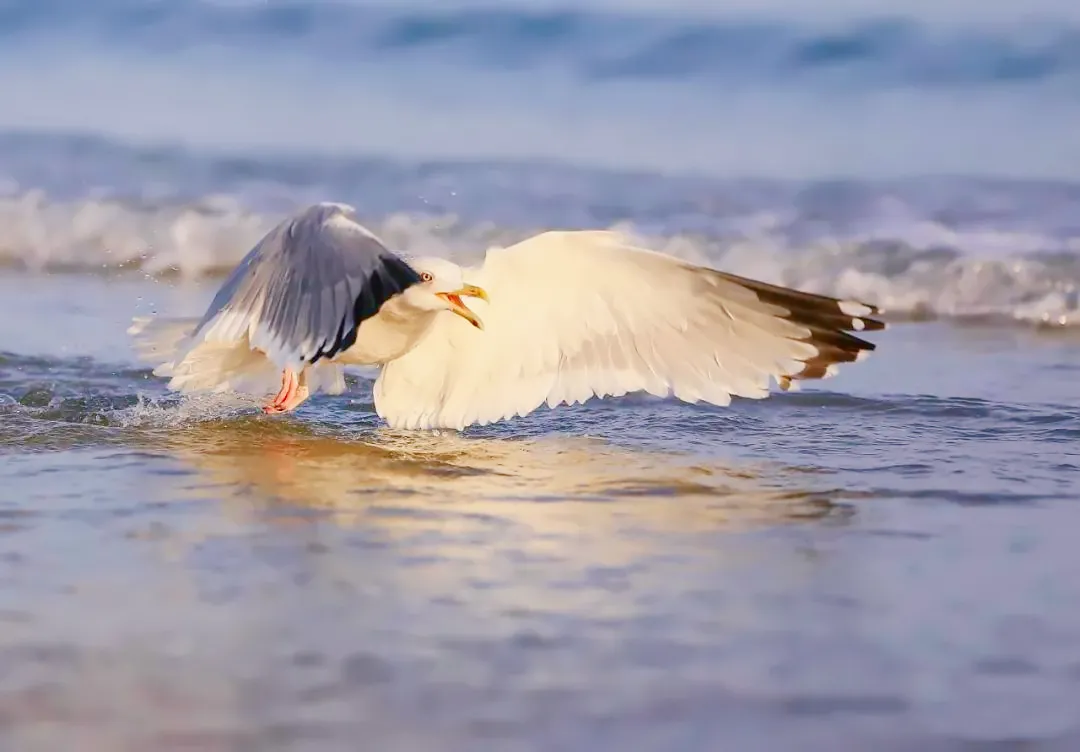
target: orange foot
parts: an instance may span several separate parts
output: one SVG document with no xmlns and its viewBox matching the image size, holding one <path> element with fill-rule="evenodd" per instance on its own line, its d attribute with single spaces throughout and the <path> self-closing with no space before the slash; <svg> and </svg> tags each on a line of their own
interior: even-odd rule
<svg viewBox="0 0 1080 752">
<path fill-rule="evenodd" d="M 274 398 L 262 408 L 264 413 L 269 414 L 288 412 L 293 410 L 309 398 L 309 389 L 307 385 L 306 372 L 298 376 L 292 369 L 284 369 L 282 377 L 282 384 L 281 388 Z"/>
</svg>

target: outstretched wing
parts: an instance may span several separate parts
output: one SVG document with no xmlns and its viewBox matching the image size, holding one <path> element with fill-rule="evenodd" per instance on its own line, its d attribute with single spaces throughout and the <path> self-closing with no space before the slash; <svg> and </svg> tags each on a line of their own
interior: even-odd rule
<svg viewBox="0 0 1080 752">
<path fill-rule="evenodd" d="M 734 395 L 759 399 L 768 396 L 770 376 L 786 389 L 795 380 L 830 376 L 838 363 L 856 361 L 875 346 L 847 332 L 885 328 L 869 305 L 795 291 L 696 266 L 670 256 L 635 247 L 615 232 L 547 232 L 506 249 L 489 251 L 482 269 L 466 270 L 466 280 L 486 289 L 491 302 L 469 299 L 468 304 L 485 323 L 482 332 L 453 314 L 440 315 L 427 336 L 409 354 L 386 365 L 375 387 L 376 409 L 391 426 L 413 428 L 459 428 L 527 414 L 546 402 L 550 407 L 639 391 L 726 406 Z"/>
<path fill-rule="evenodd" d="M 377 313 L 384 302 L 420 280 L 418 274 L 352 218 L 355 211 L 347 205 L 325 203 L 309 207 L 275 227 L 246 256 L 221 287 L 188 343 L 187 352 L 204 342 L 235 342 L 247 337 L 251 347 L 261 351 L 279 368 L 291 367 L 299 372 L 305 364 L 331 357 L 353 345 L 361 322 Z"/>
</svg>

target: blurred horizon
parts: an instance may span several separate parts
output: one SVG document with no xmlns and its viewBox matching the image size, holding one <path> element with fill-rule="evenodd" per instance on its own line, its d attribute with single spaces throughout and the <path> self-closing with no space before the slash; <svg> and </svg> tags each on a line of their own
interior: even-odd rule
<svg viewBox="0 0 1080 752">
<path fill-rule="evenodd" d="M 1080 26 L 1080 10 L 1065 2 L 906 4 L 901 12 L 888 4 L 834 0 L 810 8 L 796 2 L 733 3 L 589 2 L 437 3 L 292 2 L 248 3 L 196 0 L 156 3 L 104 0 L 91 6 L 76 0 L 12 0 L 0 13 L 0 88 L 8 102 L 0 111 L 0 131 L 92 134 L 123 142 L 234 152 L 364 156 L 427 160 L 543 159 L 579 166 L 778 179 L 882 178 L 940 174 L 1080 180 Z"/>
</svg>

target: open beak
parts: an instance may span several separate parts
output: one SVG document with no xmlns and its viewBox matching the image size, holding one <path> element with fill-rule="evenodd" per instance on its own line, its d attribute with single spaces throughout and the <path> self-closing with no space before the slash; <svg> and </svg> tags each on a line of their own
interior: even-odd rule
<svg viewBox="0 0 1080 752">
<path fill-rule="evenodd" d="M 482 322 L 475 313 L 465 306 L 461 299 L 463 297 L 474 297 L 490 302 L 486 291 L 479 287 L 472 285 L 464 285 L 457 291 L 450 293 L 436 293 L 450 303 L 452 311 L 466 320 L 479 330 L 485 329 Z"/>
</svg>

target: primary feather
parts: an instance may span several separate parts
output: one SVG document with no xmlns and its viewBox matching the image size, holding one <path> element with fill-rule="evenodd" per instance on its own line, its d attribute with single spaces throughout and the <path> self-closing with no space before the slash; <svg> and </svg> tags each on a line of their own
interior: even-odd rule
<svg viewBox="0 0 1080 752">
<path fill-rule="evenodd" d="M 875 347 L 849 332 L 884 329 L 871 306 L 783 288 L 694 265 L 664 254 L 635 247 L 617 233 L 604 231 L 546 232 L 509 248 L 489 250 L 482 267 L 464 270 L 464 279 L 485 289 L 491 302 L 469 301 L 485 326 L 482 332 L 454 315 L 438 315 L 417 345 L 404 355 L 385 364 L 373 390 L 377 412 L 394 428 L 462 428 L 527 414 L 543 405 L 573 404 L 594 397 L 616 396 L 637 392 L 726 406 L 733 395 L 761 399 L 769 394 L 770 378 L 786 389 L 798 380 L 830 377 L 839 363 L 856 361 Z"/>
</svg>

